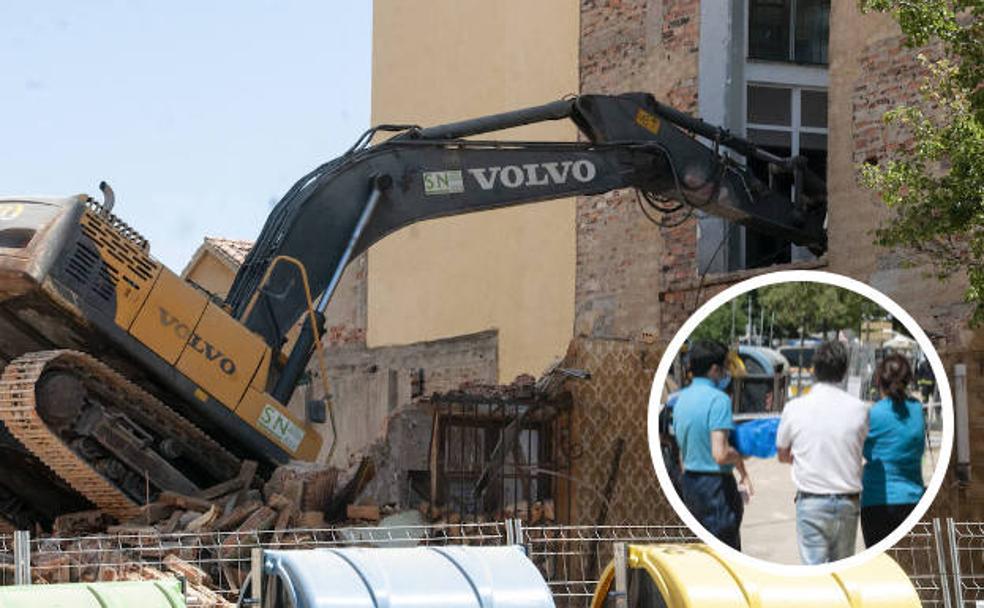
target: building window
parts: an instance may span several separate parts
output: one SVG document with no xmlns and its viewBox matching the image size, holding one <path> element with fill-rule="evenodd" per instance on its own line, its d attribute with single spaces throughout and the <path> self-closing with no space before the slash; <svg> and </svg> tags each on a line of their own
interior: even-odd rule
<svg viewBox="0 0 984 608">
<path fill-rule="evenodd" d="M 779 156 L 805 156 L 812 171 L 824 178 L 826 171 L 827 128 L 827 75 L 830 0 L 746 0 L 742 2 L 715 4 L 716 9 L 702 12 L 700 54 L 701 66 L 719 66 L 725 56 L 725 70 L 701 69 L 699 109 L 703 118 L 721 125 Z M 813 259 L 812 254 L 806 249 L 713 216 L 700 216 L 698 227 L 698 269 L 700 273 L 719 273 Z M 792 195 L 792 176 L 772 176 L 763 162 L 747 160 L 748 169 L 758 178 L 780 192 Z M 720 40 L 722 30 L 731 33 L 725 41 Z"/>
<path fill-rule="evenodd" d="M 750 0 L 748 12 L 748 58 L 752 59 L 824 65 L 828 64 L 828 52 L 830 0 Z"/>
<path fill-rule="evenodd" d="M 786 157 L 801 155 L 807 158 L 810 169 L 822 177 L 826 175 L 827 129 L 827 91 L 799 86 L 785 86 L 773 83 L 749 83 L 746 90 L 746 138 L 777 156 Z M 807 258 L 809 254 L 779 239 L 746 231 L 745 246 L 745 267 L 759 267 Z M 773 189 L 792 194 L 793 189 L 792 176 L 771 176 L 765 163 L 752 159 L 747 166 L 757 178 L 768 183 L 771 178 Z"/>
<path fill-rule="evenodd" d="M 430 475 L 433 480 L 431 502 L 457 517 L 474 518 L 518 517 L 530 523 L 545 518 L 553 520 L 558 510 L 565 514 L 569 512 L 570 496 L 557 483 L 569 477 L 568 460 L 556 438 L 569 435 L 569 416 L 560 413 L 552 406 L 505 401 L 491 402 L 453 395 L 431 397 L 435 406 Z"/>
<path fill-rule="evenodd" d="M 540 449 L 548 429 L 541 427 L 516 429 L 513 436 L 503 432 L 506 428 L 495 423 L 457 420 L 449 421 L 444 430 L 439 474 L 440 498 L 443 505 L 462 516 L 483 514 L 493 516 L 506 510 L 526 509 L 535 502 L 550 498 L 550 481 L 537 474 L 543 465 L 544 455 Z M 503 442 L 509 442 L 505 450 L 501 450 Z"/>
</svg>

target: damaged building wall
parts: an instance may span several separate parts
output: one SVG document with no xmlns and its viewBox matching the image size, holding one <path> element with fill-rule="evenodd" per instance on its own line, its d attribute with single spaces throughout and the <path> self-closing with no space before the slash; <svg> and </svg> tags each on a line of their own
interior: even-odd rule
<svg viewBox="0 0 984 608">
<path fill-rule="evenodd" d="M 412 425 L 420 437 L 430 430 L 430 448 L 417 441 L 412 446 L 391 432 L 386 442 L 379 444 L 378 452 L 400 460 L 400 469 L 379 477 L 361 499 L 379 504 L 396 503 L 402 508 L 415 506 L 407 501 L 407 462 L 429 458 L 430 488 L 418 488 L 415 498 L 424 500 L 429 518 L 444 521 L 476 521 L 516 517 L 531 525 L 553 522 L 585 525 L 679 523 L 659 487 L 649 453 L 646 422 L 650 387 L 662 350 L 658 345 L 632 340 L 581 337 L 573 340 L 564 359 L 541 379 L 495 386 L 471 383 L 456 390 L 430 395 L 424 400 L 433 417 L 421 416 L 422 407 L 406 408 L 390 423 Z"/>
<path fill-rule="evenodd" d="M 695 276 L 690 264 L 696 254 L 696 231 L 691 222 L 672 230 L 657 227 L 640 212 L 635 192 L 626 190 L 577 199 L 576 334 L 608 338 L 637 338 L 643 331 L 658 332 L 664 284 Z M 665 1 L 628 0 L 616 2 L 584 1 L 581 9 L 580 92 L 614 94 L 630 91 L 645 91 L 685 112 L 696 108 L 698 56 L 697 52 L 699 3 L 695 0 L 669 0 Z"/>
<path fill-rule="evenodd" d="M 827 256 L 829 269 L 864 281 L 898 301 L 944 349 L 961 349 L 970 336 L 965 333 L 969 310 L 962 297 L 965 282 L 958 277 L 941 284 L 927 274 L 928 268 L 904 267 L 905 255 L 875 246 L 873 230 L 892 216 L 874 193 L 863 188 L 857 180 L 858 168 L 863 162 L 878 162 L 907 142 L 908 136 L 895 127 L 886 126 L 882 119 L 884 112 L 899 104 L 919 102 L 918 88 L 925 73 L 916 56 L 927 49 L 906 49 L 897 25 L 889 18 L 881 14 L 862 15 L 853 1 L 833 1 L 831 19 L 838 26 L 831 28 L 830 144 L 828 186 L 831 202 L 829 225 L 830 250 Z"/>
<path fill-rule="evenodd" d="M 625 190 L 577 199 L 576 336 L 562 365 L 589 371 L 591 378 L 566 382 L 572 396 L 572 441 L 576 448 L 572 475 L 579 485 L 571 521 L 581 524 L 674 523 L 679 521 L 659 487 L 650 457 L 646 428 L 649 393 L 661 350 L 652 340 L 665 345 L 672 335 L 663 319 L 682 324 L 687 295 L 679 293 L 679 285 L 696 278 L 697 234 L 694 221 L 670 229 L 656 225 L 641 212 L 634 192 Z M 695 112 L 697 99 L 699 2 L 695 0 L 625 0 L 617 2 L 586 1 L 581 4 L 580 92 L 615 94 L 633 90 L 646 91 L 684 111 Z"/>
<path fill-rule="evenodd" d="M 984 447 L 972 439 L 984 430 L 984 397 L 984 337 L 967 326 L 969 309 L 962 297 L 964 282 L 959 276 L 941 284 L 920 268 L 903 268 L 904 257 L 874 245 L 872 231 L 889 215 L 883 205 L 857 182 L 857 163 L 881 156 L 899 143 L 881 124 L 881 113 L 893 105 L 914 99 L 919 73 L 914 51 L 903 48 L 898 27 L 885 15 L 861 15 L 855 0 L 831 0 L 829 59 L 828 166 L 830 251 L 823 258 L 753 270 L 703 275 L 698 263 L 699 230 L 695 219 L 669 230 L 646 225 L 629 191 L 578 199 L 578 249 L 576 327 L 578 334 L 631 340 L 650 334 L 665 345 L 685 320 L 703 302 L 722 289 L 751 276 L 780 269 L 820 269 L 847 275 L 879 288 L 905 308 L 934 339 L 946 363 L 951 382 L 954 363 L 967 363 L 973 465 L 984 465 Z M 616 2 L 582 1 L 581 76 L 582 92 L 615 92 L 628 89 L 644 89 L 686 111 L 695 112 L 701 10 L 699 1 L 620 0 Z M 972 519 L 984 515 L 984 484 L 976 479 L 963 488 L 949 478 L 935 508 Z M 746 81 L 737 77 L 730 86 L 744 86 Z"/>
<path fill-rule="evenodd" d="M 426 451 L 421 457 L 420 446 L 426 447 L 430 439 L 430 422 L 418 424 L 421 420 L 429 421 L 429 415 L 421 417 L 413 405 L 414 397 L 450 390 L 466 383 L 496 383 L 498 367 L 498 335 L 494 330 L 458 337 L 400 346 L 369 348 L 359 344 L 331 347 L 327 350 L 329 384 L 335 409 L 337 443 L 329 463 L 347 471 L 353 469 L 365 455 L 373 455 L 380 487 L 379 504 L 394 502 L 406 489 L 407 470 L 427 470 Z M 303 414 L 305 400 L 321 398 L 323 388 L 316 367 L 312 365 L 310 381 L 298 390 L 290 408 L 297 414 Z M 330 447 L 328 427 L 321 424 L 326 441 L 319 460 L 326 461 Z"/>
<path fill-rule="evenodd" d="M 984 465 L 984 445 L 973 439 L 984 431 L 984 332 L 970 328 L 968 322 L 971 309 L 963 300 L 965 277 L 955 276 L 939 283 L 927 267 L 911 267 L 905 255 L 872 245 L 873 230 L 891 215 L 873 193 L 862 188 L 857 179 L 857 167 L 864 162 L 878 162 L 907 141 L 907 135 L 894 127 L 886 127 L 881 118 L 885 111 L 899 104 L 919 102 L 918 88 L 925 73 L 917 57 L 920 52 L 934 57 L 939 48 L 907 49 L 897 25 L 885 15 L 862 15 L 852 0 L 833 0 L 831 18 L 836 27 L 831 27 L 830 150 L 829 188 L 831 200 L 829 269 L 859 279 L 886 293 L 907 310 L 932 338 L 943 358 L 952 387 L 954 364 L 966 363 L 972 469 Z M 978 475 L 968 484 L 958 484 L 953 471 L 954 456 L 949 474 L 935 502 L 933 511 L 962 519 L 978 519 L 984 515 L 984 484 Z"/>
</svg>

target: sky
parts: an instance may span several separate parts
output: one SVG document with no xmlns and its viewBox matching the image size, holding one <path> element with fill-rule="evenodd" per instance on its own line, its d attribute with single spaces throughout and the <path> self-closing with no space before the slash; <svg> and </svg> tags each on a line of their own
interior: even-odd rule
<svg viewBox="0 0 984 608">
<path fill-rule="evenodd" d="M 153 255 L 179 273 L 206 236 L 254 239 L 271 207 L 290 186 L 312 168 L 344 152 L 370 124 L 371 1 L 267 1 L 113 0 L 52 2 L 3 2 L 0 10 L 0 195 L 70 195 L 84 192 L 101 197 L 97 184 L 105 179 L 117 192 L 114 212 L 149 239 Z"/>
</svg>

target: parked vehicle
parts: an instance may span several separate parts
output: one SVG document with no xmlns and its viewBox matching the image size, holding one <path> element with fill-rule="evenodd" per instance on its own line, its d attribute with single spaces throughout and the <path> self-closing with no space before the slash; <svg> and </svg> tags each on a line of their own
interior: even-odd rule
<svg viewBox="0 0 984 608">
<path fill-rule="evenodd" d="M 790 379 L 787 392 L 788 398 L 794 398 L 808 393 L 814 381 L 813 374 L 813 358 L 817 345 L 807 341 L 803 346 L 797 345 L 782 346 L 777 350 L 788 360 L 790 367 Z"/>
<path fill-rule="evenodd" d="M 736 379 L 733 395 L 733 407 L 736 419 L 758 417 L 764 414 L 778 414 L 784 405 L 790 380 L 790 363 L 781 353 L 773 349 L 764 347 L 741 345 L 738 349 L 738 354 L 744 366 L 744 375 Z"/>
</svg>

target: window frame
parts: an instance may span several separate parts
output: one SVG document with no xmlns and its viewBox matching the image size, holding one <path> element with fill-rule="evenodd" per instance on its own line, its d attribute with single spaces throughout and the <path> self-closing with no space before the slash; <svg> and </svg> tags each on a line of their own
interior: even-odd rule
<svg viewBox="0 0 984 608">
<path fill-rule="evenodd" d="M 746 0 L 744 4 L 744 21 L 745 25 L 744 58 L 746 62 L 754 62 L 777 63 L 808 67 L 821 67 L 825 70 L 829 65 L 829 14 L 828 18 L 828 38 L 827 63 L 820 63 L 796 60 L 796 54 L 797 9 L 799 0 L 789 0 L 788 20 L 787 25 L 789 34 L 787 42 L 786 57 L 781 59 L 754 57 L 751 54 L 750 36 L 751 26 L 750 20 L 751 16 L 751 4 L 756 0 Z"/>
<path fill-rule="evenodd" d="M 525 503 L 528 510 L 537 502 L 556 498 L 556 489 L 550 479 L 542 477 L 541 469 L 556 470 L 555 453 L 555 436 L 560 414 L 543 419 L 532 418 L 521 422 L 519 434 L 529 433 L 527 461 L 525 465 L 510 461 L 512 455 L 505 455 L 487 491 L 480 496 L 468 497 L 456 490 L 455 484 L 475 484 L 489 465 L 497 444 L 508 427 L 523 412 L 518 408 L 510 414 L 484 415 L 477 413 L 438 413 L 440 420 L 437 426 L 436 453 L 432 462 L 431 473 L 438 503 L 463 516 L 491 515 L 506 508 Z M 473 462 L 478 467 L 474 469 L 456 468 L 464 462 L 454 463 L 449 450 Z M 456 432 L 474 431 L 484 438 L 480 441 L 470 441 L 465 435 L 454 438 L 450 435 Z M 510 488 L 513 495 L 510 503 L 508 495 Z M 521 449 L 524 441 L 519 439 Z M 532 495 L 525 495 L 528 489 Z"/>
<path fill-rule="evenodd" d="M 799 125 L 802 120 L 801 90 L 829 91 L 829 64 L 806 64 L 749 58 L 750 25 L 749 20 L 750 1 L 736 0 L 731 19 L 732 24 L 740 23 L 740 32 L 734 24 L 731 29 L 734 62 L 729 73 L 733 85 L 741 88 L 734 97 L 739 107 L 730 115 L 735 124 L 728 125 L 732 132 L 747 138 L 749 128 L 776 128 L 776 125 L 763 125 L 748 122 L 748 86 L 769 86 L 800 90 L 793 93 L 790 127 L 791 136 L 796 135 L 795 148 L 791 140 L 791 150 L 800 151 L 800 133 L 811 132 L 827 135 L 829 152 L 829 119 L 827 128 L 807 127 L 796 130 L 792 129 L 793 124 Z M 710 277 L 724 277 L 737 273 L 768 269 L 784 263 L 761 267 L 749 267 L 747 257 L 746 228 L 719 218 L 698 214 L 698 273 Z M 790 263 L 821 262 L 805 248 L 791 245 Z M 744 165 L 745 158 L 736 155 L 735 161 Z M 727 240 L 721 245 L 717 242 L 718 235 Z M 791 44 L 795 44 L 795 34 L 791 33 Z M 794 10 L 790 19 L 796 19 Z"/>
<path fill-rule="evenodd" d="M 790 133 L 790 149 L 793 156 L 800 154 L 800 133 L 806 133 L 822 135 L 829 137 L 829 120 L 828 127 L 814 127 L 802 125 L 802 117 L 801 94 L 803 90 L 828 93 L 828 88 L 811 86 L 793 85 L 773 81 L 765 82 L 756 82 L 745 79 L 743 93 L 745 110 L 743 123 L 743 132 L 746 137 L 749 129 Z M 791 91 L 790 125 L 788 127 L 779 125 L 747 122 L 747 106 L 748 87 L 755 87 L 785 89 Z"/>
</svg>

